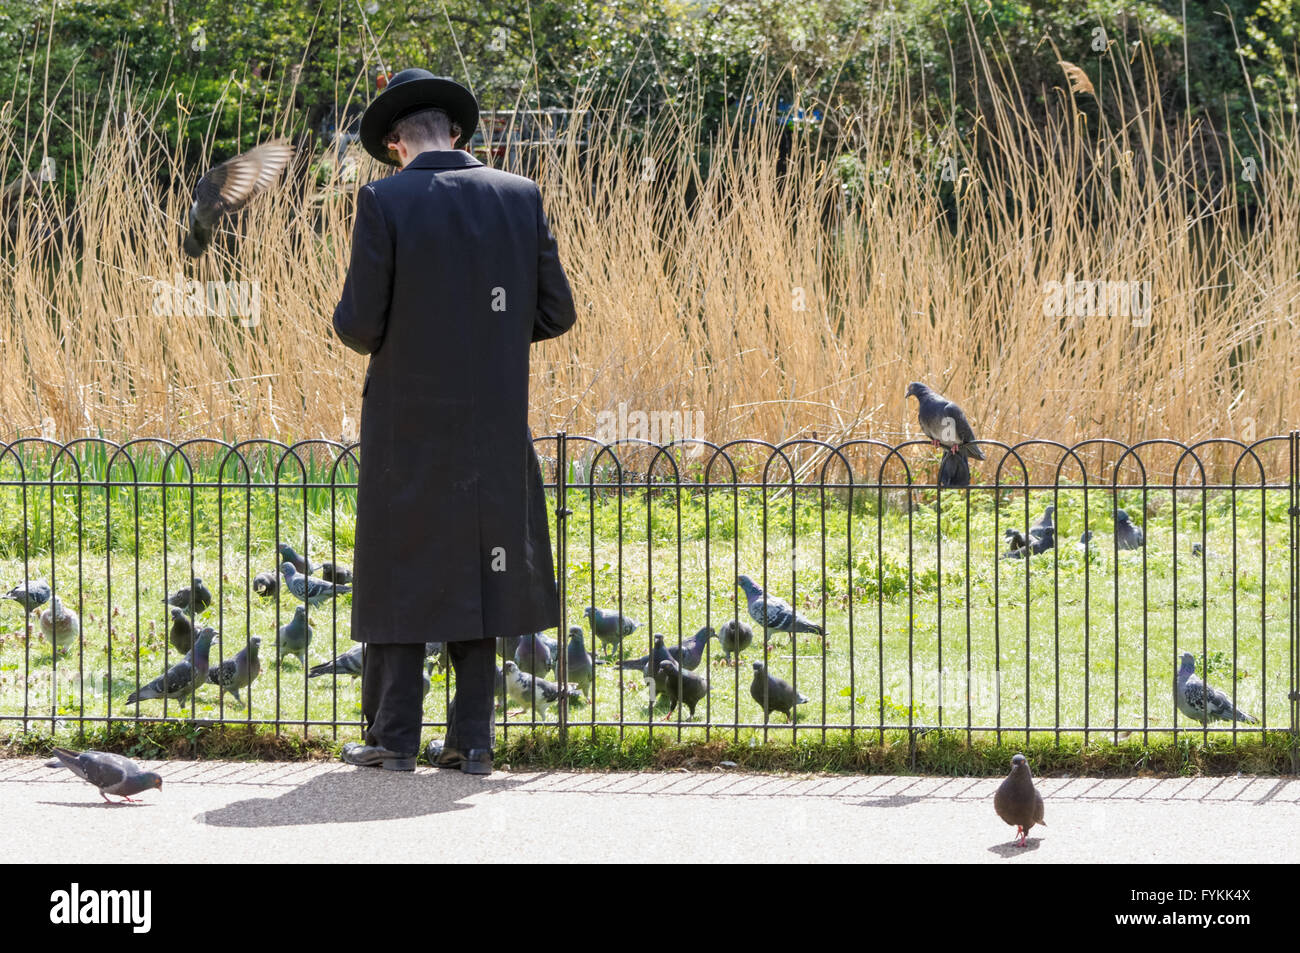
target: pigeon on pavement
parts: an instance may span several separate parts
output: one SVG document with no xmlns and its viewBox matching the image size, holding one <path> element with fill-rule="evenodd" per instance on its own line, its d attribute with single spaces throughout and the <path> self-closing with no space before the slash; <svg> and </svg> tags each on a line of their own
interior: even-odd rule
<svg viewBox="0 0 1300 953">
<path fill-rule="evenodd" d="M 793 721 L 796 705 L 808 702 L 808 698 L 798 691 L 789 683 L 769 673 L 764 662 L 756 660 L 753 664 L 754 675 L 750 688 L 750 695 L 764 711 L 764 720 L 766 724 L 772 712 L 779 711 L 785 714 L 788 720 Z"/>
<path fill-rule="evenodd" d="M 46 767 L 66 767 L 79 777 L 96 787 L 104 800 L 113 803 L 107 794 L 118 795 L 128 802 L 137 800 L 130 796 L 152 788 L 162 789 L 162 780 L 157 773 L 144 771 L 132 760 L 122 755 L 89 750 L 78 753 L 56 746 L 53 750 L 55 757 L 46 763 Z"/>
<path fill-rule="evenodd" d="M 590 698 L 595 679 L 595 661 L 586 648 L 581 627 L 573 624 L 568 630 L 569 634 L 566 649 L 566 674 L 568 679 L 575 684 Z"/>
<path fill-rule="evenodd" d="M 607 654 L 613 652 L 626 636 L 636 631 L 638 623 L 612 610 L 607 610 L 589 606 L 584 611 L 584 615 L 589 619 L 592 631 L 599 640 Z"/>
<path fill-rule="evenodd" d="M 513 661 L 508 660 L 503 664 L 507 690 L 510 698 L 520 705 L 531 710 L 534 704 L 544 722 L 549 706 L 558 704 L 561 695 L 573 699 L 581 698 L 577 689 L 566 686 L 562 690 L 557 684 L 521 671 Z"/>
<path fill-rule="evenodd" d="M 166 698 L 182 703 L 205 682 L 209 674 L 210 646 L 217 633 L 210 627 L 205 627 L 195 636 L 193 649 L 163 674 L 127 697 L 127 704 L 133 704 L 139 701 Z"/>
<path fill-rule="evenodd" d="M 183 243 L 186 254 L 195 258 L 201 256 L 211 242 L 214 228 L 223 216 L 241 209 L 256 195 L 264 191 L 274 183 L 293 155 L 293 147 L 285 140 L 274 140 L 259 145 L 216 166 L 202 177 L 195 189 L 194 200 L 188 215 L 188 232 Z"/>
<path fill-rule="evenodd" d="M 268 571 L 255 575 L 253 582 L 253 589 L 260 596 L 265 599 L 273 598 L 277 594 L 279 586 L 279 579 L 276 573 Z"/>
<path fill-rule="evenodd" d="M 959 453 L 968 458 L 984 460 L 985 456 L 974 442 L 976 438 L 962 408 L 920 382 L 913 382 L 908 385 L 905 397 L 918 397 L 918 418 L 922 429 L 937 446 L 942 446 L 952 453 Z"/>
<path fill-rule="evenodd" d="M 690 709 L 690 717 L 694 717 L 696 704 L 708 694 L 709 686 L 705 678 L 690 671 L 683 670 L 672 658 L 659 662 L 659 674 L 664 684 L 664 689 L 671 702 L 670 708 L 665 720 L 669 719 L 680 703 Z"/>
<path fill-rule="evenodd" d="M 1045 826 L 1043 798 L 1035 788 L 1029 766 L 1023 754 L 1016 754 L 1012 759 L 1010 773 L 999 786 L 994 796 L 994 808 L 999 817 L 1005 822 L 1016 827 L 1020 839 L 1017 846 L 1027 847 L 1027 836 L 1031 828 L 1037 824 Z"/>
<path fill-rule="evenodd" d="M 195 631 L 191 620 L 185 610 L 171 605 L 169 609 L 172 620 L 169 630 L 169 640 L 171 644 L 178 652 L 185 653 L 190 651 L 193 646 Z"/>
<path fill-rule="evenodd" d="M 746 575 L 739 575 L 736 582 L 746 594 L 750 616 L 767 630 L 781 631 L 795 633 L 808 632 L 822 634 L 822 627 L 799 615 L 786 601 L 765 592 Z"/>
<path fill-rule="evenodd" d="M 67 652 L 80 638 L 80 621 L 76 612 L 64 606 L 58 596 L 52 596 L 50 606 L 43 611 L 40 617 L 40 627 L 45 637 L 57 650 Z"/>
<path fill-rule="evenodd" d="M 45 604 L 51 597 L 51 588 L 45 580 L 41 579 L 17 585 L 2 597 L 15 601 L 29 612 Z"/>
<path fill-rule="evenodd" d="M 521 635 L 514 654 L 514 660 L 519 669 L 531 675 L 543 676 L 554 669 L 556 657 L 548 644 L 539 633 Z"/>
<path fill-rule="evenodd" d="M 166 604 L 180 608 L 188 612 L 192 609 L 194 615 L 200 614 L 210 606 L 213 600 L 212 594 L 200 578 L 195 576 L 190 587 L 183 587 L 179 589 L 164 600 Z"/>
<path fill-rule="evenodd" d="M 291 563 L 286 561 L 280 568 L 285 580 L 285 584 L 290 593 L 300 600 L 312 605 L 317 606 L 338 595 L 345 594 L 351 591 L 350 586 L 327 582 L 300 574 Z"/>
<path fill-rule="evenodd" d="M 329 674 L 348 675 L 355 677 L 361 676 L 363 671 L 363 657 L 364 643 L 356 643 L 352 648 L 328 662 L 319 664 L 309 669 L 308 677 L 313 678 Z"/>
<path fill-rule="evenodd" d="M 1004 558 L 1020 559 L 1039 554 L 1055 546 L 1054 505 L 1048 505 L 1037 522 L 1030 527 L 1027 537 L 1016 529 L 1010 527 L 1004 532 L 1010 547 Z"/>
<path fill-rule="evenodd" d="M 307 622 L 307 610 L 305 605 L 296 607 L 292 620 L 280 627 L 277 636 L 277 648 L 278 656 L 292 655 L 297 656 L 303 665 L 307 665 L 307 650 L 314 632 Z"/>
<path fill-rule="evenodd" d="M 261 667 L 258 655 L 261 640 L 260 636 L 253 636 L 246 647 L 240 650 L 233 658 L 225 659 L 217 669 L 209 668 L 208 680 L 221 688 L 223 697 L 225 692 L 230 692 L 241 706 L 245 705 L 239 694 L 240 689 L 247 688 L 260 673 Z"/>
<path fill-rule="evenodd" d="M 726 621 L 720 629 L 717 637 L 724 653 L 724 662 L 730 664 L 728 657 L 734 655 L 738 663 L 739 653 L 750 647 L 754 636 L 753 629 L 746 623 L 733 618 Z"/>
<path fill-rule="evenodd" d="M 1141 548 L 1144 544 L 1144 531 L 1139 527 L 1133 524 L 1128 514 L 1123 509 L 1117 509 L 1115 513 L 1115 538 L 1119 549 L 1128 550 Z"/>
<path fill-rule="evenodd" d="M 1174 692 L 1178 709 L 1184 716 L 1204 724 L 1211 720 L 1238 721 L 1255 724 L 1257 719 L 1235 707 L 1228 695 L 1219 689 L 1207 688 L 1195 672 L 1195 661 L 1192 653 L 1184 651 L 1181 656 L 1181 665 L 1175 677 Z"/>
</svg>

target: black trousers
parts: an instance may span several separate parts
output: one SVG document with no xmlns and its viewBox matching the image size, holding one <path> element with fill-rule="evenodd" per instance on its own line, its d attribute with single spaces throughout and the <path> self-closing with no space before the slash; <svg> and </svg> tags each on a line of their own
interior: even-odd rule
<svg viewBox="0 0 1300 953">
<path fill-rule="evenodd" d="M 407 757 L 419 753 L 423 708 L 423 686 L 424 644 L 368 643 L 365 650 L 362 695 L 362 707 L 367 726 L 365 743 L 382 747 Z M 448 713 L 449 725 L 444 744 L 463 750 L 494 747 L 495 686 L 495 638 L 447 642 L 447 648 L 455 676 L 455 691 Z"/>
</svg>

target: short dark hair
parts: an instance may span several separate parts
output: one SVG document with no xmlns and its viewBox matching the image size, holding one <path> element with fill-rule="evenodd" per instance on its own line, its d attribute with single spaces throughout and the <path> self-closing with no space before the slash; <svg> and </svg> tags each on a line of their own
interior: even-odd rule
<svg viewBox="0 0 1300 953">
<path fill-rule="evenodd" d="M 440 108 L 432 107 L 410 113 L 400 118 L 393 123 L 385 140 L 392 138 L 408 142 L 427 142 L 442 136 L 450 136 L 453 145 L 461 138 L 462 130 L 459 124 L 451 120 L 447 112 Z"/>
</svg>

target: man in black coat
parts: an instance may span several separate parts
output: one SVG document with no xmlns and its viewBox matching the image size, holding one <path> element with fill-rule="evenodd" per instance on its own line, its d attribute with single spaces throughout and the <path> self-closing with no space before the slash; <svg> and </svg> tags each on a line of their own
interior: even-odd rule
<svg viewBox="0 0 1300 953">
<path fill-rule="evenodd" d="M 345 745 L 345 762 L 412 771 L 422 723 L 422 666 L 425 641 L 446 641 L 457 681 L 445 743 L 432 742 L 427 753 L 434 764 L 479 774 L 491 773 L 494 732 L 495 639 L 557 627 L 559 608 L 541 473 L 527 424 L 529 344 L 565 333 L 576 321 L 573 299 L 534 181 L 486 166 L 452 145 L 468 143 L 478 121 L 478 105 L 467 88 L 415 68 L 396 74 L 362 117 L 361 139 L 368 152 L 402 170 L 359 189 L 350 266 L 333 325 L 342 342 L 370 357 L 362 395 L 351 636 L 366 645 L 363 684 L 366 743 Z"/>
</svg>

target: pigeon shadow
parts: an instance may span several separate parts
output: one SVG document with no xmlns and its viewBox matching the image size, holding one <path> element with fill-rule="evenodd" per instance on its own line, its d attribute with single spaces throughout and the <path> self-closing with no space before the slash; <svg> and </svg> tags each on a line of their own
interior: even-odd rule
<svg viewBox="0 0 1300 953">
<path fill-rule="evenodd" d="M 995 845 L 988 848 L 989 851 L 1005 858 L 1012 858 L 1024 855 L 1039 848 L 1041 842 L 1041 838 L 1028 837 L 1026 847 L 1020 847 L 1014 842 Z"/>
<path fill-rule="evenodd" d="M 890 796 L 874 797 L 858 802 L 856 806 L 863 807 L 892 808 L 904 807 L 925 801 L 927 797 L 908 795 L 888 795 Z"/>
<path fill-rule="evenodd" d="M 481 778 L 454 771 L 390 772 L 368 767 L 322 774 L 275 797 L 243 799 L 196 815 L 195 821 L 214 827 L 253 828 L 365 822 L 410 818 L 473 809 L 474 805 L 462 802 L 475 795 L 496 792 L 520 782 L 503 773 Z"/>
<path fill-rule="evenodd" d="M 113 809 L 120 807 L 133 808 L 151 806 L 145 802 L 125 802 L 117 801 L 111 802 L 99 801 L 69 802 L 37 801 L 36 803 L 49 806 L 76 808 Z"/>
</svg>

